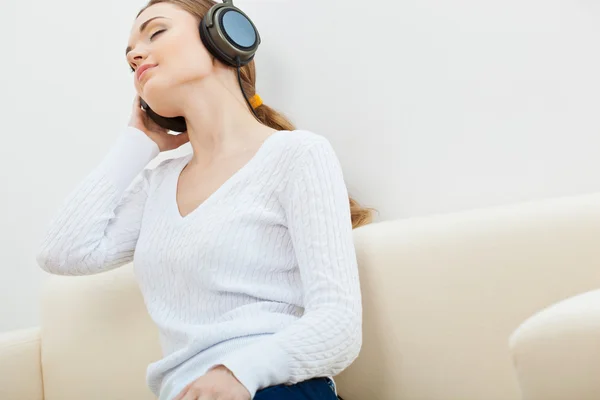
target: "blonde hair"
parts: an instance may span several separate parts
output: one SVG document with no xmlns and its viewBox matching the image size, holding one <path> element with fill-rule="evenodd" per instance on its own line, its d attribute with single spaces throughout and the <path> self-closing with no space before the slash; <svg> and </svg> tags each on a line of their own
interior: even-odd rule
<svg viewBox="0 0 600 400">
<path fill-rule="evenodd" d="M 138 16 L 147 8 L 158 3 L 170 3 L 175 5 L 195 16 L 199 22 L 212 6 L 216 4 L 213 0 L 151 0 L 139 11 Z M 281 113 L 263 103 L 254 110 L 260 122 L 265 125 L 276 130 L 283 130 L 294 131 L 295 127 L 288 118 Z M 256 72 L 254 60 L 241 68 L 240 72 L 243 91 L 249 99 L 256 94 Z M 352 224 L 353 229 L 367 224 L 372 222 L 372 209 L 363 207 L 351 197 L 349 199 Z"/>
</svg>

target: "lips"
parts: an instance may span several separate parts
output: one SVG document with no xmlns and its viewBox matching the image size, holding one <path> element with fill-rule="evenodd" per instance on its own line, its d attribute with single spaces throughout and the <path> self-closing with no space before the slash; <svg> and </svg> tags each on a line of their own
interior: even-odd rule
<svg viewBox="0 0 600 400">
<path fill-rule="evenodd" d="M 156 66 L 158 64 L 145 64 L 141 66 L 136 70 L 136 76 L 138 80 L 139 81 L 140 81 L 144 73 L 148 70 Z"/>
</svg>

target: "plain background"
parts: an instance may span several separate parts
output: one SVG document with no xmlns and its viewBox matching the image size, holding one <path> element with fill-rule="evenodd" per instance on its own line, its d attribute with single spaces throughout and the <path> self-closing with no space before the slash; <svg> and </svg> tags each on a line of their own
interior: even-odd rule
<svg viewBox="0 0 600 400">
<path fill-rule="evenodd" d="M 259 91 L 265 102 L 285 112 L 299 126 L 330 138 L 344 167 L 349 190 L 360 202 L 379 209 L 378 220 L 410 217 L 598 191 L 600 187 L 600 51 L 600 4 L 595 0 L 507 0 L 501 1 L 461 0 L 338 0 L 237 0 L 261 29 L 263 44 L 257 57 Z M 38 324 L 38 292 L 46 275 L 36 266 L 35 253 L 50 219 L 68 193 L 99 162 L 127 122 L 134 92 L 124 53 L 131 24 L 143 1 L 107 0 L 92 2 L 76 0 L 2 0 L 0 7 L 0 119 L 2 123 L 0 221 L 0 331 L 32 326 Z"/>
</svg>

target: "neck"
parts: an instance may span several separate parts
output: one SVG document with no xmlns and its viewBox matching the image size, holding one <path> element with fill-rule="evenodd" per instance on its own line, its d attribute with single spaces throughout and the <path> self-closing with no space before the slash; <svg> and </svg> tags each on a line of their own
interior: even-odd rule
<svg viewBox="0 0 600 400">
<path fill-rule="evenodd" d="M 238 84 L 227 83 L 232 79 L 221 79 L 217 76 L 204 79 L 189 86 L 183 100 L 184 107 L 183 111 L 188 129 L 188 133 L 193 152 L 192 164 L 200 160 L 205 163 L 219 156 L 238 152 L 252 143 L 264 138 L 265 129 L 269 129 L 258 121 L 249 109 Z"/>
</svg>

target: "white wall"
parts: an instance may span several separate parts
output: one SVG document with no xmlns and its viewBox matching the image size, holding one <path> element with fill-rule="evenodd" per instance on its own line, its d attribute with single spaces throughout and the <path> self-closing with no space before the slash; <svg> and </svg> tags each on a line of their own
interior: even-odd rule
<svg viewBox="0 0 600 400">
<path fill-rule="evenodd" d="M 382 220 L 596 191 L 600 190 L 600 76 L 599 30 L 600 6 L 594 0 L 509 0 L 489 2 L 478 0 L 413 0 L 395 1 L 239 0 L 261 29 L 263 45 L 257 58 L 260 93 L 267 102 L 285 111 L 300 126 L 330 137 L 343 163 L 351 192 L 361 201 L 379 209 Z M 2 0 L 0 4 L 0 119 L 2 123 L 0 222 L 0 331 L 38 324 L 38 288 L 45 277 L 35 263 L 34 255 L 49 220 L 66 195 L 103 156 L 127 120 L 134 91 L 123 55 L 131 22 L 143 1 Z"/>
</svg>

